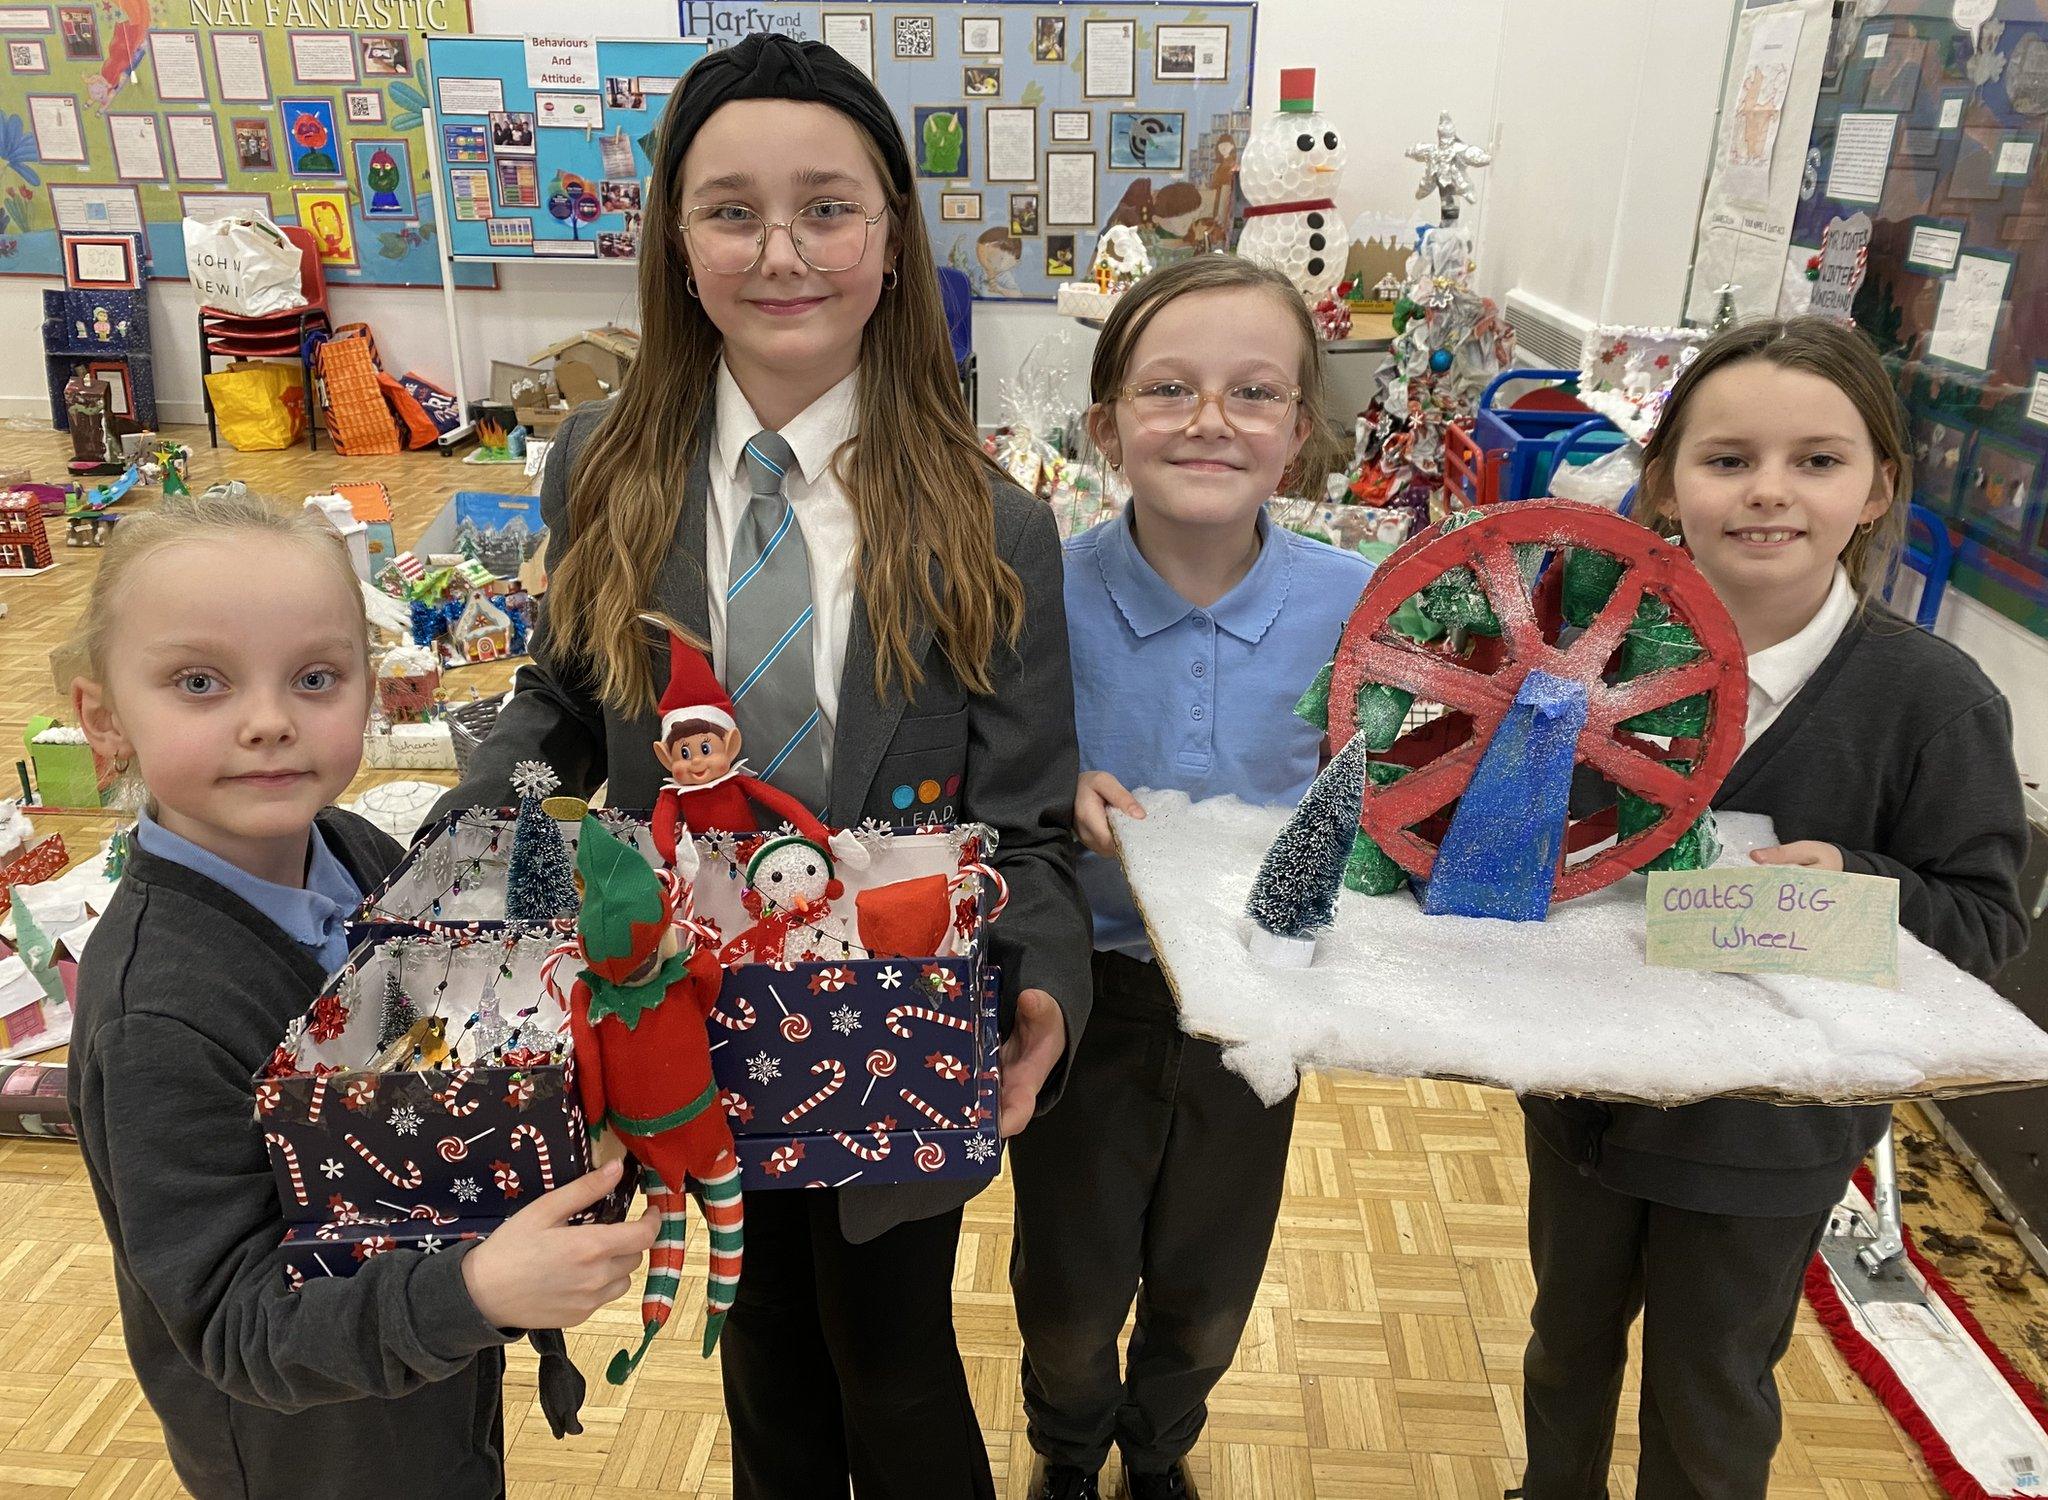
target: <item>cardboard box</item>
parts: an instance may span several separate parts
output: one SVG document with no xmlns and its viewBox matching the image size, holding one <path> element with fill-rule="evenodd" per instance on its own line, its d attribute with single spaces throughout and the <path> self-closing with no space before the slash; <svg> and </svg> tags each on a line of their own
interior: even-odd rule
<svg viewBox="0 0 2048 1500">
<path fill-rule="evenodd" d="M 370 1214 L 344 1209 L 340 1217 L 313 1224 L 295 1224 L 288 1228 L 282 1242 L 287 1284 L 295 1291 L 317 1277 L 348 1277 L 376 1255 L 397 1252 L 436 1254 L 461 1242 L 486 1238 L 503 1220 L 494 1218 L 457 1218 L 431 1213 L 417 1217 Z"/>
<path fill-rule="evenodd" d="M 986 957 L 986 932 L 1001 902 L 990 881 L 974 873 L 993 837 L 984 827 L 926 828 L 875 837 L 868 869 L 839 871 L 847 888 L 827 922 L 854 913 L 861 890 L 936 874 L 970 882 L 958 888 L 953 921 L 935 954 L 908 958 L 870 958 L 855 940 L 845 958 L 792 964 L 742 963 L 727 969 L 713 1016 L 713 1070 L 732 1126 L 748 1189 L 865 1185 L 938 1177 L 992 1177 L 999 1170 L 997 973 Z M 363 903 L 363 930 L 380 936 L 452 925 L 486 934 L 505 931 L 505 894 L 514 820 L 512 813 L 468 811 L 449 815 L 419 837 L 403 863 Z M 728 838 L 699 839 L 700 869 L 693 895 L 696 918 L 730 941 L 750 924 Z M 614 816 L 615 827 L 654 863 L 644 817 Z M 562 829 L 573 850 L 577 828 Z"/>
<path fill-rule="evenodd" d="M 589 1141 L 565 1044 L 555 1031 L 563 1016 L 542 991 L 539 969 L 553 943 L 547 935 L 497 933 L 399 937 L 362 943 L 255 1078 L 255 1117 L 268 1148 L 285 1221 L 307 1226 L 364 1215 L 403 1220 L 499 1219 L 590 1169 Z M 458 1044 L 451 1067 L 372 1069 L 393 978 L 421 1018 L 441 1017 Z M 519 1036 L 533 1044 L 482 1053 L 479 1030 L 464 1021 L 492 1003 L 507 1022 L 528 1005 L 538 1006 Z"/>
</svg>

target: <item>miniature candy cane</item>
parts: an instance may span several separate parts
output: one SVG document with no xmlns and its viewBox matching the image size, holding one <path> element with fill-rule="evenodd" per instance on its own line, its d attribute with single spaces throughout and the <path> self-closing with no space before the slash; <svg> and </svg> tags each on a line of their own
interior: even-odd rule
<svg viewBox="0 0 2048 1500">
<path fill-rule="evenodd" d="M 326 1074 L 315 1078 L 310 1094 L 307 1118 L 307 1125 L 318 1124 L 325 1103 L 328 1081 Z"/>
<path fill-rule="evenodd" d="M 510 1138 L 514 1152 L 522 1140 L 529 1141 L 537 1160 L 543 1191 L 553 1191 L 555 1182 L 548 1145 L 539 1129 L 530 1123 L 522 1123 L 511 1131 Z"/>
<path fill-rule="evenodd" d="M 902 1099 L 940 1129 L 955 1130 L 962 1128 L 908 1088 L 898 1089 Z"/>
<path fill-rule="evenodd" d="M 438 1143 L 436 1148 L 438 1156 L 444 1161 L 453 1162 L 465 1159 L 470 1145 L 495 1133 L 495 1127 L 465 1139 L 452 1136 L 442 1138 Z"/>
<path fill-rule="evenodd" d="M 913 1033 L 903 1022 L 905 1017 L 946 1026 L 972 1034 L 976 1028 L 971 1020 L 945 1014 L 926 1007 L 914 1005 L 900 1005 L 890 1009 L 885 1016 L 885 1025 L 893 1034 L 908 1039 Z"/>
<path fill-rule="evenodd" d="M 926 1058 L 926 1063 L 943 1081 L 954 1082 L 964 1081 L 969 1075 L 970 1070 L 962 1060 L 952 1054 L 935 1052 Z"/>
<path fill-rule="evenodd" d="M 410 1160 L 404 1162 L 404 1174 L 396 1172 L 376 1156 L 374 1152 L 353 1133 L 345 1133 L 344 1139 L 362 1160 L 390 1184 L 402 1190 L 410 1191 L 419 1187 L 423 1179 L 422 1171 L 416 1163 Z"/>
<path fill-rule="evenodd" d="M 811 1033 L 811 1024 L 808 1017 L 800 1013 L 791 1013 L 775 988 L 771 983 L 769 991 L 783 1017 L 778 1029 L 785 1042 L 795 1043 L 807 1040 Z"/>
<path fill-rule="evenodd" d="M 293 1292 L 301 1291 L 305 1284 L 304 1274 L 295 1266 L 287 1265 L 286 1273 L 289 1289 Z"/>
<path fill-rule="evenodd" d="M 944 1165 L 946 1158 L 943 1146 L 936 1142 L 924 1142 L 921 1136 L 913 1134 L 913 1138 L 918 1142 L 913 1158 L 915 1165 L 922 1171 L 928 1173 L 936 1172 Z"/>
<path fill-rule="evenodd" d="M 454 1118 L 464 1118 L 481 1107 L 481 1099 L 473 1099 L 461 1104 L 456 1103 L 457 1096 L 470 1080 L 474 1071 L 472 1067 L 462 1067 L 454 1073 L 449 1084 L 445 1089 L 432 1091 L 432 1096 L 448 1115 Z"/>
<path fill-rule="evenodd" d="M 302 1206 L 307 1206 L 309 1199 L 295 1148 L 284 1136 L 276 1132 L 265 1132 L 264 1140 L 284 1158 L 295 1201 Z"/>
<path fill-rule="evenodd" d="M 741 1032 L 751 1029 L 756 1023 L 758 1018 L 755 1009 L 744 996 L 734 996 L 731 1001 L 739 1011 L 739 1019 L 727 1016 L 722 1010 L 715 1008 L 708 1014 L 710 1020 L 730 1030 Z"/>
<path fill-rule="evenodd" d="M 895 1071 L 897 1064 L 895 1055 L 887 1049 L 877 1048 L 866 1057 L 865 1066 L 871 1077 L 870 1082 L 861 1102 L 865 1106 L 877 1079 L 889 1076 Z"/>
<path fill-rule="evenodd" d="M 871 1146 L 843 1132 L 832 1132 L 832 1138 L 855 1157 L 868 1162 L 880 1162 L 889 1156 L 892 1146 L 892 1137 L 881 1122 L 875 1122 L 869 1126 L 869 1134 L 875 1144 Z"/>
<path fill-rule="evenodd" d="M 838 1059 L 821 1059 L 811 1065 L 810 1071 L 813 1076 L 823 1073 L 830 1073 L 828 1080 L 812 1094 L 786 1112 L 781 1118 L 785 1124 L 794 1122 L 831 1097 L 844 1085 L 846 1076 L 844 1065 Z"/>
</svg>

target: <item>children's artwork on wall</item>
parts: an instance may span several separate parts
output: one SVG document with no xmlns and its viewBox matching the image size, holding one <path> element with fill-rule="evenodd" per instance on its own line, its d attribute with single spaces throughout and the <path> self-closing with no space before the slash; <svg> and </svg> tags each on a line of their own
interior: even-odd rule
<svg viewBox="0 0 2048 1500">
<path fill-rule="evenodd" d="M 1791 235 L 1793 246 L 1819 246 L 1829 225 L 1864 212 L 1871 223 L 1863 278 L 1849 302 L 1848 314 L 1879 346 L 1908 413 L 1914 465 L 1914 497 L 1944 518 L 1956 547 L 1953 587 L 2038 634 L 2048 635 L 2048 351 L 2035 310 L 2048 304 L 2048 262 L 2039 254 L 2042 115 L 2048 112 L 2048 37 L 2039 0 L 1986 0 L 1960 24 L 1947 5 L 1930 8 L 1910 0 L 1868 0 L 1844 14 L 1831 56 L 1834 87 L 1821 92 L 1809 143 L 1812 190 L 1798 204 Z M 1780 309 L 1801 310 L 1827 286 L 1825 265 L 1800 273 L 1812 252 L 1794 249 Z"/>
<path fill-rule="evenodd" d="M 411 45 L 408 36 L 396 34 L 380 34 L 359 37 L 362 69 L 364 79 L 406 77 L 412 73 Z"/>
<path fill-rule="evenodd" d="M 285 136 L 291 176 L 343 176 L 338 154 L 334 106 L 332 100 L 316 98 L 289 98 L 280 101 L 280 114 Z"/>
<path fill-rule="evenodd" d="M 1112 111 L 1109 118 L 1109 166 L 1111 170 L 1156 171 L 1179 171 L 1183 162 L 1184 117 L 1177 113 L 1145 111 Z"/>
<path fill-rule="evenodd" d="M 1045 275 L 1050 279 L 1073 278 L 1075 271 L 1076 236 L 1070 233 L 1046 235 Z"/>
<path fill-rule="evenodd" d="M 243 116 L 234 118 L 231 123 L 237 166 L 244 173 L 269 172 L 275 168 L 270 122 L 263 117 Z"/>
<path fill-rule="evenodd" d="M 1001 68 L 997 66 L 968 66 L 963 69 L 962 93 L 969 98 L 993 98 L 1002 95 Z"/>
<path fill-rule="evenodd" d="M 1066 18 L 1062 16 L 1041 16 L 1034 17 L 1032 49 L 1034 60 L 1043 63 L 1066 61 Z"/>
<path fill-rule="evenodd" d="M 408 144 L 400 139 L 366 138 L 351 142 L 363 214 L 372 219 L 415 220 L 419 215 Z"/>
<path fill-rule="evenodd" d="M 920 106 L 915 108 L 912 144 L 919 176 L 958 178 L 968 170 L 966 109 L 956 106 Z"/>
<path fill-rule="evenodd" d="M 350 217 L 347 192 L 338 190 L 297 190 L 293 195 L 299 223 L 313 235 L 323 267 L 347 268 L 357 265 L 358 255 Z"/>
<path fill-rule="evenodd" d="M 57 12 L 65 59 L 72 61 L 98 61 L 103 55 L 99 37 L 96 8 L 89 5 L 59 6 Z"/>
</svg>

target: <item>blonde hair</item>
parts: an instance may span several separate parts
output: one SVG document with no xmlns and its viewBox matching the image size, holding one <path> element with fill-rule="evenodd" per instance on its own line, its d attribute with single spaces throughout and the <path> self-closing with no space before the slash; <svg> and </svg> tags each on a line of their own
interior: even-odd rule
<svg viewBox="0 0 2048 1500">
<path fill-rule="evenodd" d="M 1245 289 L 1265 292 L 1280 304 L 1299 335 L 1302 349 L 1296 382 L 1300 389 L 1299 414 L 1309 419 L 1309 431 L 1279 485 L 1283 492 L 1300 487 L 1311 499 L 1321 499 L 1327 476 L 1343 462 L 1345 454 L 1325 415 L 1325 377 L 1320 337 L 1300 292 L 1284 275 L 1231 254 L 1200 254 L 1149 273 L 1117 299 L 1102 328 L 1093 357 L 1090 382 L 1091 401 L 1105 410 L 1123 387 L 1134 350 L 1146 329 L 1162 310 L 1179 297 L 1200 292 Z"/>
<path fill-rule="evenodd" d="M 1704 381 L 1720 370 L 1752 360 L 1815 375 L 1839 389 L 1860 415 L 1876 455 L 1878 484 L 1884 484 L 1884 465 L 1892 466 L 1890 501 L 1884 514 L 1856 530 L 1840 557 L 1854 590 L 1864 604 L 1882 594 L 1904 541 L 1912 490 L 1912 454 L 1903 412 L 1890 376 L 1870 339 L 1859 329 L 1814 316 L 1752 321 L 1726 330 L 1709 341 L 1675 382 L 1644 452 L 1639 521 L 1663 533 L 1675 534 L 1677 522 L 1673 472 L 1688 405 Z"/>
<path fill-rule="evenodd" d="M 992 691 L 989 662 L 999 638 L 1014 649 L 1022 631 L 1025 594 L 1016 572 L 996 554 L 991 478 L 999 473 L 980 447 L 957 380 L 937 276 L 920 204 L 895 190 L 879 150 L 856 122 L 862 146 L 881 184 L 898 254 L 896 285 L 886 287 L 862 334 L 855 432 L 834 463 L 859 525 L 857 582 L 876 649 L 874 691 L 885 699 L 893 682 L 912 696 L 924 673 L 910 646 L 919 619 L 927 621 L 956 678 L 972 693 Z M 570 481 L 569 516 L 574 540 L 553 567 L 548 603 L 551 640 L 581 660 L 601 700 L 622 713 L 648 712 L 656 702 L 657 651 L 642 619 L 664 562 L 691 470 L 705 445 L 723 337 L 686 286 L 691 275 L 681 226 L 682 152 L 649 179 L 638 280 L 643 342 L 629 375 L 582 448 Z M 662 134 L 689 92 L 688 79 L 672 96 Z"/>
<path fill-rule="evenodd" d="M 302 543 L 332 562 L 354 603 L 352 623 L 360 633 L 365 666 L 369 658 L 369 626 L 362 604 L 359 582 L 339 534 L 308 513 L 279 511 L 252 497 L 211 494 L 166 499 L 158 510 L 124 516 L 108 540 L 73 641 L 78 671 L 103 686 L 107 683 L 118 600 L 129 587 L 136 568 L 166 548 L 185 542 L 224 540 L 250 534 Z"/>
</svg>

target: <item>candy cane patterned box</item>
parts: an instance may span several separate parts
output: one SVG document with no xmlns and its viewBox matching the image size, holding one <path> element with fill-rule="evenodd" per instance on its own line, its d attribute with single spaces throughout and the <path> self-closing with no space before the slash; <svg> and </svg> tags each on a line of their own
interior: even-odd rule
<svg viewBox="0 0 2048 1500">
<path fill-rule="evenodd" d="M 745 852 L 730 834 L 699 837 L 691 916 L 719 939 L 728 966 L 710 1025 L 713 1069 L 736 1141 L 746 1189 L 873 1185 L 929 1177 L 993 1177 L 998 1170 L 996 971 L 986 958 L 987 929 L 1002 908 L 1002 883 L 987 862 L 994 834 L 980 825 L 935 825 L 901 830 L 875 825 L 859 831 L 869 859 L 862 869 L 840 862 L 841 893 L 823 916 L 774 931 L 746 906 Z M 367 898 L 356 931 L 372 938 L 408 931 L 473 936 L 503 933 L 514 814 L 471 810 L 450 815 L 421 839 L 383 886 Z M 860 943 L 862 894 L 934 877 L 944 882 L 944 930 L 932 954 L 879 957 Z M 605 813 L 615 832 L 655 859 L 644 815 Z M 564 823 L 562 833 L 573 848 L 577 827 Z"/>
<path fill-rule="evenodd" d="M 412 1221 L 443 1228 L 455 1219 L 500 1221 L 542 1193 L 589 1170 L 589 1145 L 558 1010 L 546 997 L 538 975 L 553 941 L 548 936 L 501 932 L 458 936 L 425 934 L 388 938 L 360 947 L 307 1014 L 295 1022 L 255 1082 L 256 1126 L 265 1135 L 286 1222 L 343 1226 Z M 437 1030 L 452 1044 L 452 1062 L 436 1068 L 425 1053 L 378 1072 L 368 1066 L 386 1035 L 401 1026 L 425 1039 Z M 620 1217 L 622 1200 L 603 1217 Z"/>
</svg>

